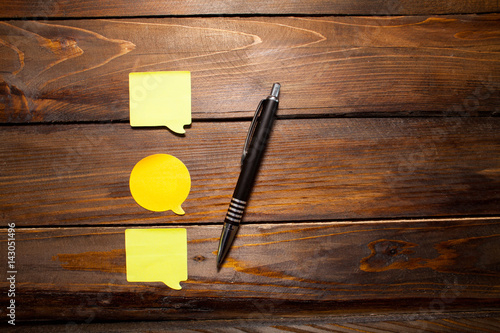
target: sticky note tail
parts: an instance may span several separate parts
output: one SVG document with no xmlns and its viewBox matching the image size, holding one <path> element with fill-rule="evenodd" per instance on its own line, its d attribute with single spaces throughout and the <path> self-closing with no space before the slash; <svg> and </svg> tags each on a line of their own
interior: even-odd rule
<svg viewBox="0 0 500 333">
<path fill-rule="evenodd" d="M 180 215 L 184 215 L 185 213 L 185 211 L 181 208 L 183 207 L 179 206 L 172 209 L 172 210 L 175 214 Z"/>
<path fill-rule="evenodd" d="M 174 132 L 180 134 L 185 134 L 186 132 L 184 128 L 185 125 L 189 125 L 190 124 L 174 123 L 169 123 L 165 126 Z"/>
<path fill-rule="evenodd" d="M 175 281 L 161 281 L 164 283 L 169 287 L 175 290 L 181 290 L 182 288 L 179 282 Z"/>
</svg>

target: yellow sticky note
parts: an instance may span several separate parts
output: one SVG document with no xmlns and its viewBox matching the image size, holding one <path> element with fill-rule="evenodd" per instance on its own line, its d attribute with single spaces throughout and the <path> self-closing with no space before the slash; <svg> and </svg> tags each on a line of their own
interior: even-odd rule
<svg viewBox="0 0 500 333">
<path fill-rule="evenodd" d="M 155 154 L 144 158 L 135 165 L 131 173 L 129 183 L 131 193 L 136 202 L 142 207 L 152 211 L 160 212 L 170 210 L 179 215 L 186 214 L 181 206 L 189 194 L 190 190 L 191 182 L 189 171 L 182 161 L 171 155 L 165 154 Z"/>
<path fill-rule="evenodd" d="M 185 132 L 184 126 L 191 124 L 191 76 L 189 71 L 171 71 L 169 72 L 138 72 L 129 74 L 130 112 L 130 123 L 132 127 L 141 126 L 165 126 L 177 133 L 184 134 Z"/>
<path fill-rule="evenodd" d="M 126 258 L 126 273 L 128 282 L 163 282 L 172 289 L 181 290 L 180 281 L 184 281 L 188 279 L 187 266 L 187 238 L 186 229 L 180 228 L 173 229 L 125 229 Z"/>
</svg>

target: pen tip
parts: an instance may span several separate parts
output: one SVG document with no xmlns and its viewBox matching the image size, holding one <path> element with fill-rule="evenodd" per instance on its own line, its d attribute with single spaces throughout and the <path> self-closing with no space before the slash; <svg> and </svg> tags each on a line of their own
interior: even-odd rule
<svg viewBox="0 0 500 333">
<path fill-rule="evenodd" d="M 223 252 L 225 251 L 223 249 L 219 249 L 217 256 L 216 261 L 217 268 L 220 268 L 222 266 L 224 259 L 225 256 Z"/>
<path fill-rule="evenodd" d="M 217 257 L 217 267 L 220 268 L 225 259 L 228 252 L 238 230 L 240 226 L 232 224 L 225 223 L 222 231 L 218 248 Z"/>
<path fill-rule="evenodd" d="M 219 260 L 218 258 L 216 266 L 217 270 L 217 272 L 219 272 L 222 266 L 222 259 L 220 262 Z"/>
</svg>

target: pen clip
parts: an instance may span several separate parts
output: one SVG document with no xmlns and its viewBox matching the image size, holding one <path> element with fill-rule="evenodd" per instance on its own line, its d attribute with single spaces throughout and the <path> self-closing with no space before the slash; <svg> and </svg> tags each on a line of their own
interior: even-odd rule
<svg viewBox="0 0 500 333">
<path fill-rule="evenodd" d="M 258 117 L 260 113 L 262 105 L 265 99 L 262 99 L 257 107 L 257 108 L 251 123 L 245 142 L 243 150 L 243 152 L 241 160 L 241 164 L 243 164 L 243 162 L 248 152 L 249 146 L 251 142 L 255 128 L 257 124 Z"/>
</svg>

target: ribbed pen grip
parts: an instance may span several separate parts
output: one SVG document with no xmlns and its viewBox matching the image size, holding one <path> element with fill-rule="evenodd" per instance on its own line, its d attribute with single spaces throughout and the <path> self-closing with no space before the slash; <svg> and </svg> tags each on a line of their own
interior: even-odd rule
<svg viewBox="0 0 500 333">
<path fill-rule="evenodd" d="M 224 222 L 232 224 L 239 225 L 243 216 L 246 205 L 247 202 L 242 200 L 237 199 L 233 197 L 230 203 Z"/>
</svg>

